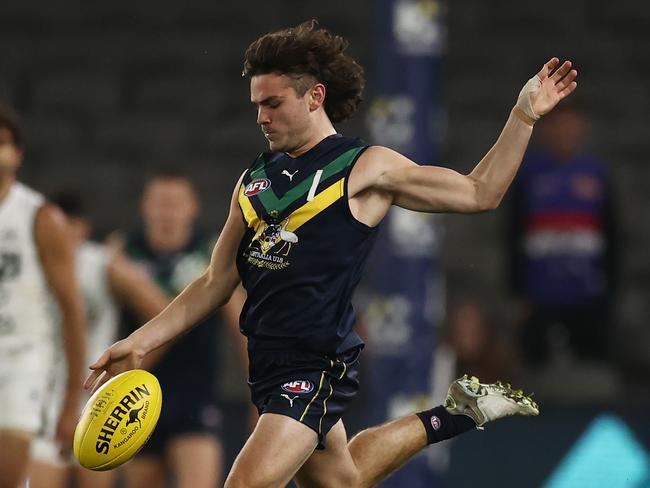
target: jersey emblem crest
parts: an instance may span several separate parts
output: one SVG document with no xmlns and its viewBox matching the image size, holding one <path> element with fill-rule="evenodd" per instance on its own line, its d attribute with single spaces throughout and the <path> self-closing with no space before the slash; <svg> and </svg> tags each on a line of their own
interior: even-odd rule
<svg viewBox="0 0 650 488">
<path fill-rule="evenodd" d="M 258 242 L 260 250 L 265 254 L 281 241 L 291 244 L 298 243 L 298 236 L 293 232 L 286 230 L 286 228 L 289 222 L 289 218 L 287 218 L 278 223 L 267 223 L 263 221 L 260 224 L 251 242 L 251 247 L 253 243 Z"/>
<path fill-rule="evenodd" d="M 257 179 L 252 181 L 245 187 L 244 194 L 245 196 L 250 197 L 265 191 L 271 187 L 271 181 L 265 178 L 260 178 L 262 179 Z"/>
</svg>

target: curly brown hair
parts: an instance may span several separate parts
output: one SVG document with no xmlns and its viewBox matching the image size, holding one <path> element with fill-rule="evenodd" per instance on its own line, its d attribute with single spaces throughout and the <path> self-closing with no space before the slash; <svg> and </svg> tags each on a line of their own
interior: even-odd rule
<svg viewBox="0 0 650 488">
<path fill-rule="evenodd" d="M 316 20 L 311 20 L 294 27 L 266 34 L 250 44 L 246 51 L 242 76 L 252 77 L 261 74 L 278 73 L 290 76 L 294 81 L 294 87 L 299 96 L 303 96 L 315 80 L 325 86 L 327 91 L 324 105 L 326 113 L 332 122 L 341 122 L 351 117 L 357 109 L 362 100 L 362 94 L 365 84 L 364 70 L 354 59 L 345 53 L 348 43 L 344 38 L 320 26 Z"/>
</svg>

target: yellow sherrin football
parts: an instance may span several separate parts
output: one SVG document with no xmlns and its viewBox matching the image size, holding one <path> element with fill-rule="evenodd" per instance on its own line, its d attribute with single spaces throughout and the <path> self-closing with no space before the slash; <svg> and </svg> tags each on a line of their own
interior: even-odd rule
<svg viewBox="0 0 650 488">
<path fill-rule="evenodd" d="M 160 415 L 162 403 L 162 392 L 157 378 L 149 372 L 142 370 L 131 370 L 118 375 L 107 382 L 91 396 L 84 408 L 74 434 L 74 453 L 79 463 L 88 469 L 100 471 L 112 469 L 126 462 L 138 452 L 152 434 Z"/>
</svg>

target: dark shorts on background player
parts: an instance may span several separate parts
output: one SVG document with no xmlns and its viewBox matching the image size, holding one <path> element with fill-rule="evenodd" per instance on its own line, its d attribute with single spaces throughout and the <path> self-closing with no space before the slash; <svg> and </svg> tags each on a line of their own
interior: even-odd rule
<svg viewBox="0 0 650 488">
<path fill-rule="evenodd" d="M 358 372 L 358 359 L 362 348 L 358 347 L 334 357 L 305 354 L 291 356 L 272 354 L 265 355 L 257 353 L 251 361 L 249 386 L 251 390 L 251 397 L 260 414 L 271 413 L 283 415 L 293 418 L 314 430 L 318 435 L 318 449 L 325 449 L 325 438 L 330 429 L 339 421 L 359 389 Z"/>
<path fill-rule="evenodd" d="M 222 426 L 222 413 L 214 403 L 207 402 L 203 399 L 194 399 L 181 395 L 169 395 L 164 399 L 160 419 L 150 439 L 145 444 L 137 456 L 152 456 L 163 457 L 170 441 L 183 435 L 209 435 L 219 439 Z"/>
</svg>

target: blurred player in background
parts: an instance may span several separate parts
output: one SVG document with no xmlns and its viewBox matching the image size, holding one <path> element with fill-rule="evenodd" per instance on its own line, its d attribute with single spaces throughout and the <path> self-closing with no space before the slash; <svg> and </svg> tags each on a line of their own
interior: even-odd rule
<svg viewBox="0 0 650 488">
<path fill-rule="evenodd" d="M 431 443 L 445 440 L 511 414 L 536 415 L 537 405 L 520 392 L 500 384 L 486 385 L 466 376 L 452 383 L 446 404 L 362 431 L 349 442 L 341 417 L 358 390 L 358 360 L 363 343 L 353 329 L 355 317 L 350 300 L 376 236 L 377 227 L 392 205 L 428 212 L 476 213 L 497 207 L 519 167 L 536 121 L 576 88 L 571 63 L 552 58 L 524 86 L 495 145 L 467 177 L 447 168 L 418 165 L 392 150 L 338 134 L 332 124 L 349 119 L 358 107 L 365 82 L 362 68 L 344 52 L 347 42 L 311 21 L 296 27 L 268 34 L 251 43 L 245 55 L 244 74 L 250 77 L 251 102 L 257 107 L 257 121 L 270 146 L 242 176 L 234 189 L 229 218 L 215 246 L 210 267 L 188 287 L 158 316 L 105 352 L 94 365 L 85 385 L 100 384 L 121 371 L 139 366 L 145 356 L 187 330 L 227 301 L 241 280 L 248 294 L 240 325 L 248 339 L 250 388 L 261 417 L 227 478 L 226 487 L 284 487 L 292 478 L 305 487 L 373 487 Z"/>
<path fill-rule="evenodd" d="M 125 466 L 127 488 L 154 488 L 166 486 L 167 475 L 172 475 L 178 488 L 212 488 L 222 481 L 223 448 L 219 438 L 222 420 L 217 395 L 219 361 L 217 350 L 220 331 L 218 316 L 207 320 L 205 325 L 182 337 L 164 352 L 151 371 L 157 376 L 164 392 L 168 392 L 159 422 L 151 438 L 134 460 Z M 200 209 L 197 193 L 188 177 L 175 171 L 161 171 L 146 182 L 141 198 L 142 231 L 133 234 L 125 241 L 125 252 L 165 290 L 174 296 L 204 271 L 209 262 L 211 243 L 194 228 Z M 238 325 L 238 318 L 243 300 L 241 298 L 222 310 L 225 319 L 234 329 L 238 343 L 243 343 Z M 141 323 L 139 318 L 127 317 L 126 324 L 130 333 Z"/>
<path fill-rule="evenodd" d="M 143 320 L 147 320 L 159 313 L 169 302 L 169 297 L 160 289 L 133 263 L 120 253 L 100 244 L 88 240 L 91 234 L 91 224 L 85 214 L 81 198 L 74 193 L 64 192 L 51 198 L 64 212 L 68 218 L 71 236 L 75 244 L 77 278 L 84 300 L 87 329 L 87 345 L 88 357 L 93 358 L 114 342 L 117 337 L 120 313 L 119 304 L 125 304 Z M 32 462 L 29 471 L 30 488 L 66 488 L 72 459 L 60 456 L 60 448 L 54 436 L 54 422 L 61 406 L 65 376 L 65 361 L 59 351 L 63 345 L 59 342 L 54 366 L 48 388 L 49 401 L 42 413 L 44 424 L 32 447 Z M 96 472 L 78 467 L 76 477 L 79 488 L 108 488 L 114 485 L 114 471 Z"/>
<path fill-rule="evenodd" d="M 539 129 L 539 143 L 527 153 L 526 162 L 513 186 L 511 194 L 511 216 L 508 232 L 510 285 L 520 307 L 522 356 L 528 367 L 538 371 L 554 359 L 560 342 L 565 342 L 570 352 L 581 360 L 608 361 L 611 341 L 612 314 L 620 268 L 618 223 L 612 175 L 602 158 L 586 150 L 588 124 L 586 116 L 575 106 L 567 105 L 553 112 Z"/>
<path fill-rule="evenodd" d="M 16 173 L 23 159 L 23 143 L 21 131 L 14 115 L 6 109 L 0 109 L 0 427 L 0 488 L 15 488 L 25 473 L 29 458 L 30 444 L 42 425 L 41 413 L 50 407 L 45 374 L 52 367 L 55 341 L 63 340 L 64 347 L 60 354 L 66 358 L 67 365 L 62 382 L 62 406 L 57 417 L 53 419 L 52 433 L 64 453 L 69 456 L 81 398 L 81 381 L 85 357 L 85 327 L 82 301 L 74 271 L 74 249 L 64 215 L 57 207 L 45 201 L 44 197 L 16 180 Z M 52 298 L 60 310 L 62 324 L 61 331 L 56 327 L 57 315 L 51 308 Z"/>
</svg>

